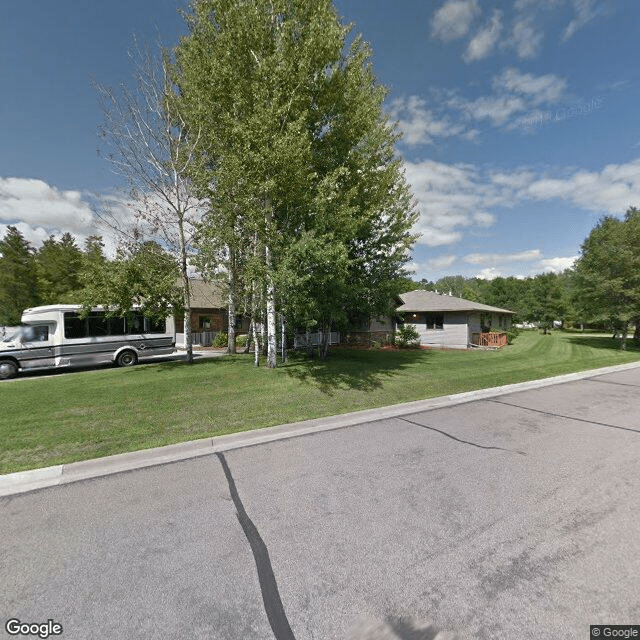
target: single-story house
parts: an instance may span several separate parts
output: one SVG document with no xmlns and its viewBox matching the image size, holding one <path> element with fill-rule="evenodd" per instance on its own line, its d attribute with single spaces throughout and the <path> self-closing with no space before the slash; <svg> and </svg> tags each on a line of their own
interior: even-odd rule
<svg viewBox="0 0 640 640">
<path fill-rule="evenodd" d="M 399 295 L 401 304 L 396 308 L 396 313 L 407 324 L 413 325 L 419 333 L 421 345 L 444 348 L 465 349 L 472 345 L 493 346 L 501 346 L 506 343 L 506 339 L 498 337 L 494 332 L 507 332 L 511 327 L 512 317 L 516 312 L 430 291 L 416 290 Z"/>
<path fill-rule="evenodd" d="M 228 328 L 228 304 L 220 285 L 200 279 L 190 278 L 189 283 L 191 308 L 190 321 L 194 344 L 209 344 L 215 335 L 220 331 L 227 332 Z M 184 346 L 184 316 L 180 315 L 175 318 L 176 326 L 176 343 Z M 248 332 L 248 320 L 239 314 L 236 318 L 236 333 L 244 333 Z"/>
</svg>

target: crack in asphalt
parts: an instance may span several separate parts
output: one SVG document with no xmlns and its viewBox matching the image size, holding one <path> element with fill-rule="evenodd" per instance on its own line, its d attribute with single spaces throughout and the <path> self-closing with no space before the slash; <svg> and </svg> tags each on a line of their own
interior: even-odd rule
<svg viewBox="0 0 640 640">
<path fill-rule="evenodd" d="M 608 384 L 638 388 L 640 388 L 640 385 L 636 385 L 634 384 L 617 382 L 615 381 L 601 380 L 594 378 L 586 378 L 582 380 L 584 381 L 591 382 Z"/>
<path fill-rule="evenodd" d="M 235 507 L 238 520 L 250 545 L 254 558 L 265 611 L 270 625 L 276 640 L 295 640 L 281 600 L 276 579 L 272 567 L 267 547 L 254 524 L 248 515 L 240 498 L 230 469 L 223 453 L 217 452 L 216 455 L 220 462 L 228 482 L 230 495 Z"/>
<path fill-rule="evenodd" d="M 519 405 L 498 400 L 492 399 L 486 399 L 485 401 L 521 409 L 559 418 L 566 419 L 593 425 L 634 432 L 640 434 L 640 430 L 596 421 L 588 420 L 587 419 L 564 415 L 542 410 Z"/>
<path fill-rule="evenodd" d="M 495 446 L 480 445 L 480 444 L 458 438 L 440 429 L 419 423 L 399 416 L 397 419 L 429 430 L 435 431 L 449 438 L 461 443 L 471 445 L 471 446 L 487 450 L 498 450 L 527 456 L 526 452 Z"/>
</svg>

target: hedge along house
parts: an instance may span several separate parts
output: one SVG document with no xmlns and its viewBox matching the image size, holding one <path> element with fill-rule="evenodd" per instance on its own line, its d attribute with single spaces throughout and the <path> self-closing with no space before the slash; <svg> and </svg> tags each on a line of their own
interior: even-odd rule
<svg viewBox="0 0 640 640">
<path fill-rule="evenodd" d="M 431 291 L 416 290 L 399 295 L 402 304 L 395 311 L 406 324 L 413 325 L 419 333 L 421 345 L 431 347 L 461 349 L 477 346 L 490 347 L 500 347 L 507 344 L 506 333 L 511 327 L 512 317 L 515 312 Z"/>
</svg>

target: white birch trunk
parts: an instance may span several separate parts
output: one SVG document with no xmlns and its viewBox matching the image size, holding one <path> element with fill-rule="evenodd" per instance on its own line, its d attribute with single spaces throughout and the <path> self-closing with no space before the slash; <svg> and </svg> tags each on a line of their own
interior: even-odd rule
<svg viewBox="0 0 640 640">
<path fill-rule="evenodd" d="M 281 359 L 283 363 L 286 362 L 286 335 L 285 316 L 281 314 Z"/>
<path fill-rule="evenodd" d="M 187 353 L 187 362 L 192 363 L 193 361 L 193 353 L 192 334 L 191 327 L 190 308 L 185 308 L 183 326 L 185 345 Z"/>
<path fill-rule="evenodd" d="M 252 335 L 254 350 L 254 366 L 259 368 L 259 363 L 260 357 L 258 339 L 256 328 L 256 324 L 254 321 L 252 324 Z"/>
<path fill-rule="evenodd" d="M 236 307 L 235 302 L 236 298 L 235 283 L 235 268 L 233 252 L 229 249 L 229 269 L 228 273 L 229 283 L 228 308 L 228 354 L 236 354 L 236 339 L 235 335 L 236 315 Z"/>
<path fill-rule="evenodd" d="M 185 346 L 186 350 L 188 363 L 193 363 L 193 344 L 191 326 L 191 306 L 190 285 L 186 263 L 186 254 L 183 243 L 181 247 L 182 251 L 181 260 L 184 302 L 184 319 L 183 326 Z M 180 241 L 183 242 L 182 236 Z"/>
<path fill-rule="evenodd" d="M 276 336 L 276 319 L 275 296 L 275 287 L 272 276 L 270 272 L 271 266 L 271 255 L 269 247 L 265 247 L 265 254 L 267 270 L 266 297 L 267 333 L 267 367 L 272 368 L 276 368 L 276 355 L 277 351 Z"/>
</svg>

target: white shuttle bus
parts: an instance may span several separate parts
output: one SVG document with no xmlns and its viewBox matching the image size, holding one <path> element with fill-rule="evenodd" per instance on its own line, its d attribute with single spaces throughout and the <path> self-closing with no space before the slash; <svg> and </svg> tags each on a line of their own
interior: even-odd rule
<svg viewBox="0 0 640 640">
<path fill-rule="evenodd" d="M 134 310 L 128 317 L 109 317 L 103 308 L 94 308 L 87 317 L 80 317 L 81 305 L 50 305 L 26 309 L 22 315 L 22 323 L 17 332 L 4 338 L 0 344 L 0 380 L 14 377 L 21 371 L 67 367 L 86 367 L 113 362 L 122 367 L 135 365 L 142 357 L 170 354 L 175 351 L 175 329 L 172 317 L 159 321 L 144 317 L 140 311 Z"/>
</svg>

